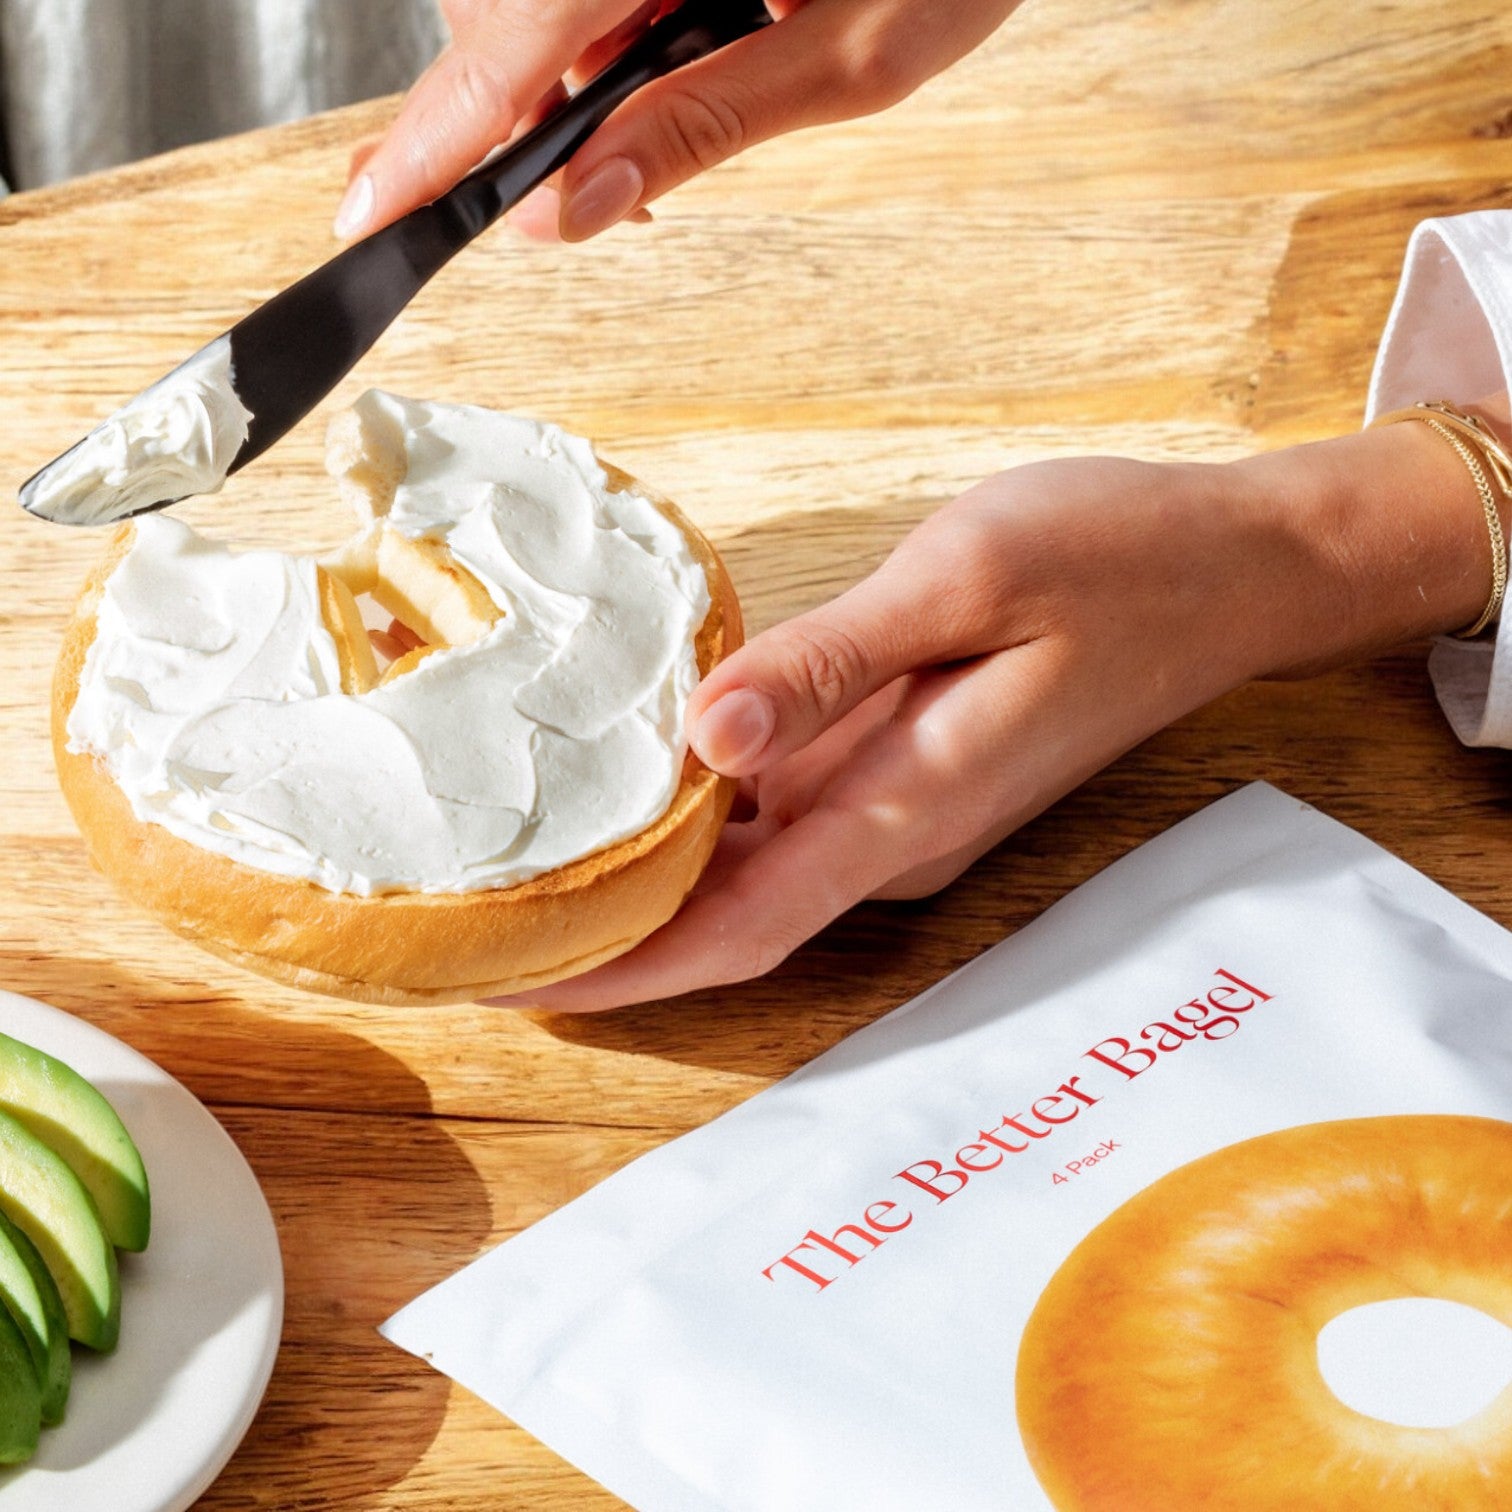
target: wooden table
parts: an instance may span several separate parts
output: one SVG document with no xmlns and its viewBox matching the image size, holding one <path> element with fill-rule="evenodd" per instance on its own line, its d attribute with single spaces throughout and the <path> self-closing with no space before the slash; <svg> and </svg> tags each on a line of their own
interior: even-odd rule
<svg viewBox="0 0 1512 1512">
<path fill-rule="evenodd" d="M 1355 5 L 1346 0 L 1035 0 L 990 46 L 890 115 L 766 146 L 670 198 L 653 229 L 627 228 L 583 249 L 536 249 L 500 229 L 440 277 L 336 397 L 366 386 L 520 408 L 561 421 L 682 502 L 725 550 L 755 629 L 831 595 L 876 562 L 916 519 L 979 476 L 1029 457 L 1094 450 L 1213 459 L 1353 428 L 1408 230 L 1422 216 L 1512 202 L 1512 10 L 1481 0 Z M 46 734 L 47 685 L 60 624 L 99 540 L 12 515 L 4 525 L 0 751 L 0 984 L 87 1017 L 157 1059 L 213 1107 L 258 1171 L 280 1226 L 289 1291 L 284 1345 L 262 1413 L 205 1508 L 576 1509 L 617 1503 L 534 1440 L 373 1332 L 390 1310 L 651 1147 L 727 1109 L 961 964 L 1119 855 L 1242 781 L 1265 777 L 1361 829 L 1501 921 L 1512 924 L 1512 782 L 1505 755 L 1461 750 L 1439 720 L 1417 650 L 1307 684 L 1251 686 L 1149 741 L 926 904 L 860 908 L 762 982 L 594 1019 L 527 1017 L 469 1006 L 413 1012 L 354 1006 L 279 990 L 197 952 L 128 908 L 90 868 L 54 782 Z M 0 494 L 111 406 L 332 250 L 327 228 L 351 145 L 391 113 L 381 102 L 0 203 Z M 302 549 L 336 541 L 346 522 L 321 471 L 318 418 L 214 499 L 183 511 L 198 525 Z"/>
</svg>

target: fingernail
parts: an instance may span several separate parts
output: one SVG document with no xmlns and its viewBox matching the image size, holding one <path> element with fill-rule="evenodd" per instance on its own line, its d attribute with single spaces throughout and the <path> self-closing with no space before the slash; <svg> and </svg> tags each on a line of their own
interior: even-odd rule
<svg viewBox="0 0 1512 1512">
<path fill-rule="evenodd" d="M 751 689 L 737 689 L 718 698 L 702 715 L 691 734 L 691 742 L 700 758 L 715 771 L 737 775 L 760 755 L 769 743 L 776 727 L 776 712 L 772 701 L 764 694 Z"/>
<path fill-rule="evenodd" d="M 365 173 L 356 177 L 348 187 L 336 214 L 334 225 L 335 235 L 341 239 L 348 239 L 361 230 L 372 217 L 376 198 L 374 182 L 371 175 Z"/>
<path fill-rule="evenodd" d="M 634 210 L 645 190 L 645 183 L 640 170 L 634 162 L 622 156 L 615 156 L 599 165 L 576 189 L 563 205 L 561 224 L 563 238 L 570 241 L 584 240 L 610 227 Z"/>
</svg>

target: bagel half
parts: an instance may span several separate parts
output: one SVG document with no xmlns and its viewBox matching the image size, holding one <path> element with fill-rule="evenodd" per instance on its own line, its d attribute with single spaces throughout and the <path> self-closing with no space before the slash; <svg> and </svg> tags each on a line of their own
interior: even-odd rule
<svg viewBox="0 0 1512 1512">
<path fill-rule="evenodd" d="M 622 954 L 672 917 L 706 865 L 736 789 L 687 753 L 678 789 L 664 814 L 640 833 L 573 862 L 508 887 L 450 894 L 397 891 L 368 896 L 329 891 L 315 883 L 257 870 L 178 837 L 163 826 L 137 819 L 125 794 L 98 756 L 68 750 L 67 726 L 96 629 L 96 610 L 108 578 L 129 549 L 135 527 L 121 526 L 102 561 L 88 579 L 65 632 L 52 690 L 52 739 L 61 786 L 95 864 L 131 902 L 221 958 L 301 989 L 359 1001 L 400 1005 L 460 1002 L 491 995 L 516 994 L 580 973 Z M 742 620 L 733 585 L 714 548 L 671 503 L 605 463 L 611 489 L 647 497 L 681 531 L 707 579 L 711 605 L 694 643 L 700 678 L 742 643 Z"/>
</svg>

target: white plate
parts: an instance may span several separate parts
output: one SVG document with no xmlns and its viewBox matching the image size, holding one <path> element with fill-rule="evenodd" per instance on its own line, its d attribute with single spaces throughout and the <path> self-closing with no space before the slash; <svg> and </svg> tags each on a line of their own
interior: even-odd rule
<svg viewBox="0 0 1512 1512">
<path fill-rule="evenodd" d="M 152 1239 L 145 1253 L 121 1256 L 122 1320 L 119 1347 L 104 1357 L 74 1346 L 72 1390 L 63 1424 L 43 1430 L 39 1453 L 22 1466 L 0 1471 L 0 1503 L 6 1512 L 182 1512 L 205 1490 L 228 1460 L 252 1421 L 271 1373 L 282 1323 L 283 1275 L 276 1230 L 256 1178 L 228 1134 L 192 1094 L 153 1063 L 103 1031 L 49 1006 L 0 991 L 0 1030 L 60 1058 L 94 1083 L 116 1108 L 143 1154 L 152 1196 Z"/>
</svg>

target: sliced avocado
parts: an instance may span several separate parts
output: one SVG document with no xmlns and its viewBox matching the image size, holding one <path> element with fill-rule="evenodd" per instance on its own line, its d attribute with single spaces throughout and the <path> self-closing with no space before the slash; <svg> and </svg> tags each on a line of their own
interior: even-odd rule
<svg viewBox="0 0 1512 1512">
<path fill-rule="evenodd" d="M 35 1048 L 0 1033 L 0 1107 L 56 1151 L 71 1166 L 95 1201 L 112 1244 L 137 1252 L 147 1247 L 150 1229 L 150 1203 L 148 1181 L 139 1152 L 115 1110 L 94 1086 L 64 1063 Z"/>
<path fill-rule="evenodd" d="M 25 1234 L 0 1213 L 0 1302 L 6 1303 L 25 1337 L 42 1383 L 41 1420 L 45 1426 L 62 1422 L 71 1384 L 71 1355 L 66 1318 L 58 1289 L 40 1254 Z"/>
<path fill-rule="evenodd" d="M 19 1231 L 0 1215 L 0 1304 L 9 1311 L 24 1339 L 39 1377 L 45 1372 L 49 1354 L 50 1325 L 47 1311 L 35 1277 L 12 1240 Z"/>
<path fill-rule="evenodd" d="M 19 1328 L 7 1309 L 0 1307 L 0 1464 L 13 1464 L 27 1459 L 35 1452 L 40 1434 L 42 1388 L 31 1361 L 30 1352 Z"/>
<path fill-rule="evenodd" d="M 94 1200 L 66 1162 L 46 1144 L 8 1114 L 0 1113 L 0 1210 L 33 1241 L 57 1284 L 71 1337 L 101 1352 L 113 1348 L 119 1333 L 120 1290 L 115 1252 L 108 1240 Z"/>
</svg>

